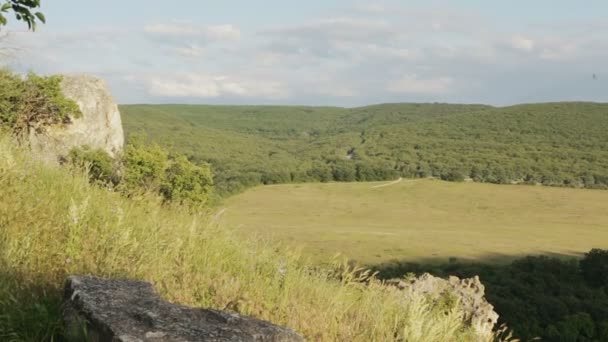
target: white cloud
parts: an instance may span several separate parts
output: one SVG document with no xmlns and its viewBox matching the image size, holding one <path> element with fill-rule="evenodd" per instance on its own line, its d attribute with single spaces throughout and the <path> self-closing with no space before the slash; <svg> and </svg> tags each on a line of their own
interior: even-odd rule
<svg viewBox="0 0 608 342">
<path fill-rule="evenodd" d="M 407 75 L 400 79 L 388 83 L 387 90 L 394 93 L 408 93 L 431 94 L 443 93 L 451 89 L 450 88 L 455 81 L 450 77 L 426 78 L 420 78 L 414 74 L 412 75 Z"/>
<path fill-rule="evenodd" d="M 544 60 L 563 61 L 573 59 L 581 54 L 581 49 L 575 44 L 571 44 L 566 43 L 556 46 L 548 46 L 544 47 L 540 53 L 539 57 Z"/>
<path fill-rule="evenodd" d="M 233 76 L 221 75 L 193 74 L 185 74 L 183 75 L 162 75 L 143 77 L 142 79 L 131 77 L 132 81 L 143 82 L 144 86 L 151 95 L 163 97 L 176 98 L 213 98 L 225 96 L 250 97 L 279 98 L 285 97 L 288 93 L 284 85 L 277 81 L 259 80 Z"/>
<path fill-rule="evenodd" d="M 205 51 L 206 50 L 202 48 L 197 46 L 189 46 L 185 47 L 173 47 L 168 50 L 176 53 L 181 56 L 186 57 L 199 57 L 203 55 Z"/>
<path fill-rule="evenodd" d="M 384 13 L 388 10 L 387 9 L 383 4 L 375 3 L 366 3 L 368 4 L 363 4 L 355 5 L 355 11 L 372 14 L 380 14 Z"/>
<path fill-rule="evenodd" d="M 511 38 L 511 47 L 518 50 L 528 51 L 528 52 L 533 50 L 535 48 L 536 44 L 534 40 L 520 35 L 517 35 Z"/>
<path fill-rule="evenodd" d="M 175 98 L 179 101 L 191 101 L 255 103 L 359 104 L 397 100 L 432 101 L 438 97 L 444 100 L 487 102 L 529 101 L 531 93 L 538 94 L 543 90 L 548 94 L 559 92 L 549 80 L 565 80 L 593 73 L 608 74 L 605 61 L 608 57 L 607 26 L 591 22 L 574 24 L 558 21 L 533 25 L 498 25 L 471 8 L 444 3 L 419 6 L 399 5 L 394 1 L 356 0 L 349 2 L 349 8 L 329 9 L 318 17 L 302 17 L 286 24 L 279 20 L 247 30 L 239 28 L 240 22 L 223 25 L 208 25 L 193 21 L 171 21 L 142 24 L 138 32 L 120 26 L 105 28 L 92 26 L 62 30 L 46 25 L 35 33 L 20 33 L 8 44 L 18 43 L 14 58 L 7 62 L 20 71 L 32 70 L 45 73 L 80 72 L 109 76 L 112 87 L 133 95 L 114 94 L 120 101 L 155 102 Z M 563 86 L 561 96 L 577 90 L 575 81 Z M 135 75 L 125 82 L 124 75 Z"/>
<path fill-rule="evenodd" d="M 241 34 L 240 30 L 232 25 L 199 26 L 186 23 L 173 23 L 169 24 L 155 24 L 144 26 L 144 32 L 152 35 L 164 37 L 193 38 L 191 37 L 201 38 L 212 41 L 232 41 L 240 39 Z"/>
<path fill-rule="evenodd" d="M 266 30 L 260 32 L 261 35 L 278 37 L 282 39 L 305 41 L 315 41 L 320 42 L 325 41 L 342 40 L 365 41 L 371 38 L 377 38 L 386 39 L 398 33 L 391 28 L 390 23 L 385 20 L 366 18 L 344 17 L 333 17 L 331 18 L 318 19 L 304 24 Z"/>
</svg>

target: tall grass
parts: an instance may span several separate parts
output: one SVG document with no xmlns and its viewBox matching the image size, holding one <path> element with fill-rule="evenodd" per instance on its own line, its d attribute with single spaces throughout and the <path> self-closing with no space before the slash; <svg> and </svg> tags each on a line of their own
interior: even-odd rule
<svg viewBox="0 0 608 342">
<path fill-rule="evenodd" d="M 406 297 L 396 289 L 387 287 L 372 279 L 364 284 L 351 277 L 354 270 L 344 267 L 342 277 L 306 265 L 297 254 L 259 240 L 242 238 L 216 223 L 209 213 L 192 214 L 180 207 L 164 208 L 153 196 L 130 200 L 104 189 L 89 185 L 86 174 L 43 165 L 32 158 L 30 154 L 14 147 L 8 139 L 0 138 L 0 340 L 61 340 L 61 299 L 63 282 L 68 274 L 90 274 L 99 276 L 140 279 L 152 282 L 161 295 L 171 301 L 189 305 L 231 310 L 292 327 L 313 341 L 461 341 L 474 340 L 472 332 L 462 326 L 460 313 L 454 308 L 437 307 L 422 297 Z"/>
</svg>

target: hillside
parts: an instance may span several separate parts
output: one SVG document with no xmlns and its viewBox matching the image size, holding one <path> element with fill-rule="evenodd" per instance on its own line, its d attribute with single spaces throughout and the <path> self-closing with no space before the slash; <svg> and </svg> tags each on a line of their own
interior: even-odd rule
<svg viewBox="0 0 608 342">
<path fill-rule="evenodd" d="M 165 105 L 129 105 L 120 107 L 127 136 L 142 132 L 152 142 L 156 142 L 174 151 L 187 154 L 192 160 L 210 162 L 215 172 L 216 186 L 221 193 L 235 193 L 253 185 L 316 181 L 366 181 L 395 179 L 400 176 L 409 178 L 433 176 L 447 180 L 473 179 L 480 182 L 501 183 L 538 183 L 547 185 L 598 188 L 608 188 L 608 104 L 566 102 L 522 105 L 501 108 L 479 105 L 425 104 L 385 104 L 352 109 L 328 107 Z"/>
<path fill-rule="evenodd" d="M 18 149 L 6 138 L 0 136 L 0 186 L 4 194 L 0 198 L 0 341 L 63 341 L 62 318 L 62 287 L 67 275 L 80 274 L 112 278 L 149 280 L 164 298 L 176 303 L 234 311 L 292 327 L 310 340 L 329 341 L 447 341 L 476 341 L 473 330 L 464 326 L 460 310 L 448 303 L 437 305 L 421 296 L 406 296 L 395 287 L 388 287 L 345 264 L 336 264 L 331 269 L 308 265 L 286 248 L 251 238 L 239 237 L 205 213 L 192 214 L 186 207 L 162 205 L 154 195 L 131 200 L 104 188 L 89 184 L 88 176 L 80 171 L 40 164 L 29 152 Z"/>
</svg>

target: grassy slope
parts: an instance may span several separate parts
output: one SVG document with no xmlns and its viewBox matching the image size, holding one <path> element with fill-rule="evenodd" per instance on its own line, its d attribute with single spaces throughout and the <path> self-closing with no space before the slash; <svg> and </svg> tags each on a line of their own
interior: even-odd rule
<svg viewBox="0 0 608 342">
<path fill-rule="evenodd" d="M 304 334 L 310 340 L 333 341 L 462 341 L 473 340 L 470 331 L 462 329 L 458 313 L 445 314 L 444 307 L 431 308 L 424 298 L 405 296 L 395 289 L 382 286 L 373 280 L 369 286 L 349 280 L 350 271 L 342 267 L 342 282 L 316 268 L 307 267 L 295 255 L 275 246 L 237 236 L 230 231 L 217 226 L 215 218 L 203 214 L 192 215 L 179 208 L 162 207 L 152 198 L 145 197 L 139 200 L 128 200 L 106 190 L 90 186 L 86 175 L 69 173 L 64 169 L 44 166 L 32 160 L 28 154 L 17 150 L 5 139 L 0 139 L 0 296 L 0 341 L 25 341 L 57 340 L 61 335 L 61 287 L 67 274 L 90 274 L 107 277 L 127 277 L 151 281 L 164 297 L 179 303 L 233 310 L 292 327 Z"/>
<path fill-rule="evenodd" d="M 276 185 L 255 188 L 227 200 L 224 218 L 227 224 L 248 232 L 260 232 L 293 244 L 306 246 L 305 251 L 317 261 L 326 261 L 338 251 L 363 263 L 375 264 L 393 259 L 412 261 L 431 260 L 446 262 L 451 257 L 481 261 L 487 258 L 511 257 L 540 253 L 573 254 L 585 252 L 594 247 L 608 249 L 608 191 L 530 186 L 512 186 L 474 183 L 456 183 L 428 180 L 405 181 L 383 188 L 371 188 L 377 183 L 347 183 Z"/>
</svg>

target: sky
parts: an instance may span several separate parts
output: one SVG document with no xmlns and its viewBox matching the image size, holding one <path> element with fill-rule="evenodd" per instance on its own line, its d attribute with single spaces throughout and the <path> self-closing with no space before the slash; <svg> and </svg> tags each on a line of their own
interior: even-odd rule
<svg viewBox="0 0 608 342">
<path fill-rule="evenodd" d="M 443 0 L 412 1 L 272 0 L 224 0 L 220 1 L 182 0 L 173 2 L 152 0 L 42 0 L 42 10 L 48 21 L 34 32 L 27 32 L 25 25 L 14 21 L 0 30 L 0 63 L 20 72 L 32 71 L 43 74 L 89 73 L 105 79 L 118 103 L 180 103 L 329 105 L 352 107 L 383 102 L 429 102 L 480 103 L 496 105 L 554 101 L 608 101 L 608 0 L 537 0 L 533 1 Z"/>
</svg>

